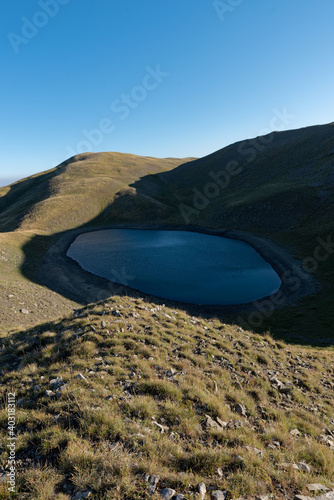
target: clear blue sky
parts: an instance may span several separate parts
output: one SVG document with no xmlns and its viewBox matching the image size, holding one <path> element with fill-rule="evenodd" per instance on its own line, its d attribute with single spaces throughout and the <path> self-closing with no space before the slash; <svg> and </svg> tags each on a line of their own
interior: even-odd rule
<svg viewBox="0 0 334 500">
<path fill-rule="evenodd" d="M 295 128 L 334 121 L 333 97 L 334 81 L 333 51 L 334 45 L 334 0 L 219 0 L 91 0 L 13 0 L 2 4 L 0 20 L 1 90 L 0 156 L 0 178 L 18 178 L 54 167 L 72 154 L 83 150 L 98 151 L 117 151 L 161 157 L 204 156 L 233 142 L 258 135 L 269 128 Z M 285 114 L 285 118 L 274 119 L 277 114 Z"/>
</svg>

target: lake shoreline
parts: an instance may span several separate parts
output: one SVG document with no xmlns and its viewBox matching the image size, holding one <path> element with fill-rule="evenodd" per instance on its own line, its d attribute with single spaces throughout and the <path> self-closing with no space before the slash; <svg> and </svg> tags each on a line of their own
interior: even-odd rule
<svg viewBox="0 0 334 500">
<path fill-rule="evenodd" d="M 111 225 L 80 228 L 64 232 L 57 236 L 44 256 L 39 275 L 45 285 L 50 286 L 61 294 L 70 295 L 77 302 L 86 304 L 108 299 L 113 295 L 122 294 L 145 297 L 158 303 L 164 303 L 174 307 L 180 307 L 201 313 L 216 313 L 229 315 L 260 310 L 266 308 L 272 310 L 297 303 L 300 299 L 317 291 L 318 285 L 312 275 L 305 273 L 302 267 L 302 263 L 293 257 L 289 251 L 271 240 L 242 231 L 207 228 L 202 226 L 155 224 L 113 224 Z M 75 261 L 66 255 L 68 250 L 77 237 L 81 234 L 111 229 L 126 229 L 186 231 L 218 236 L 242 241 L 249 244 L 262 258 L 268 262 L 277 273 L 282 281 L 280 289 L 270 296 L 244 304 L 226 306 L 222 305 L 200 305 L 174 301 L 153 296 L 125 286 L 117 284 L 86 271 Z M 292 275 L 300 276 L 298 287 L 292 286 L 283 278 Z"/>
</svg>

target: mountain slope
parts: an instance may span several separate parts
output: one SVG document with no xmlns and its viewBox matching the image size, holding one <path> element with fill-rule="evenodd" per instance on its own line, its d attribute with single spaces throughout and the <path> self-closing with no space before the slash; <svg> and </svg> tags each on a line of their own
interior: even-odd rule
<svg viewBox="0 0 334 500">
<path fill-rule="evenodd" d="M 306 231 L 310 234 L 319 230 L 319 221 L 323 230 L 332 230 L 334 207 L 333 191 L 334 187 L 334 124 L 301 129 L 269 134 L 269 135 L 236 143 L 206 157 L 187 163 L 161 175 L 168 185 L 178 207 L 182 203 L 187 204 L 199 212 L 190 216 L 190 221 L 207 225 L 243 229 L 247 231 L 273 232 L 278 231 Z M 194 189 L 201 193 L 203 197 L 197 196 L 199 207 L 195 206 L 193 202 L 195 197 Z"/>
<path fill-rule="evenodd" d="M 145 176 L 173 168 L 182 162 L 178 159 L 162 159 L 117 153 L 87 153 L 71 158 L 57 167 L 44 173 L 35 175 L 4 188 L 0 188 L 0 231 L 10 231 L 14 229 L 41 231 L 54 233 L 83 225 L 103 213 L 112 203 L 116 193 L 122 191 L 130 190 L 129 185 Z M 138 196 L 146 197 L 148 207 L 155 207 L 157 203 L 154 198 L 154 190 L 148 181 L 148 189 L 142 194 L 138 192 Z"/>
<path fill-rule="evenodd" d="M 210 498 L 210 490 L 228 491 L 228 498 L 258 499 L 262 495 L 273 495 L 277 499 L 293 499 L 296 493 L 310 494 L 307 485 L 320 483 L 325 488 L 334 489 L 334 401 L 333 394 L 334 350 L 305 349 L 274 341 L 269 335 L 260 336 L 214 319 L 195 318 L 183 312 L 138 299 L 115 297 L 108 301 L 77 310 L 69 317 L 3 338 L 0 365 L 2 371 L 2 390 L 16 393 L 17 442 L 16 446 L 18 498 L 48 500 L 73 500 L 90 491 L 92 500 L 127 500 L 161 499 L 160 489 L 171 488 L 189 499 L 198 499 L 198 483 L 205 483 Z M 0 410 L 1 438 L 7 440 L 6 411 Z M 7 493 L 0 476 L 0 498 L 11 498 Z M 157 491 L 153 496 L 149 494 L 150 478 Z M 1 449 L 1 457 L 5 463 L 7 451 Z"/>
</svg>

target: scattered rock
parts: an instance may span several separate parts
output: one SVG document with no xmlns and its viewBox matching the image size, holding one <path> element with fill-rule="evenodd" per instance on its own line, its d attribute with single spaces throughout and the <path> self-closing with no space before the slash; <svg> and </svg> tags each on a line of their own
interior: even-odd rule
<svg viewBox="0 0 334 500">
<path fill-rule="evenodd" d="M 63 381 L 62 376 L 59 377 L 55 379 L 50 380 L 49 385 L 51 387 L 55 389 L 59 388 L 60 387 L 64 384 Z"/>
<path fill-rule="evenodd" d="M 203 482 L 201 482 L 197 485 L 197 489 L 201 496 L 201 500 L 204 500 L 205 496 L 207 491 L 206 486 Z"/>
<path fill-rule="evenodd" d="M 296 436 L 295 437 L 300 435 L 300 433 L 298 429 L 294 429 L 290 431 L 290 433 L 292 436 Z"/>
<path fill-rule="evenodd" d="M 92 492 L 90 491 L 86 491 L 84 492 L 79 492 L 74 496 L 74 500 L 83 500 L 89 498 L 92 494 Z"/>
<path fill-rule="evenodd" d="M 245 406 L 241 404 L 237 404 L 234 408 L 234 411 L 240 415 L 246 417 L 247 415 L 246 407 Z"/>
<path fill-rule="evenodd" d="M 148 481 L 149 482 L 148 491 L 149 494 L 152 495 L 155 493 L 157 485 L 160 479 L 160 477 L 155 475 L 151 475 L 153 476 L 149 476 Z"/>
<path fill-rule="evenodd" d="M 178 494 L 175 498 L 175 500 L 186 500 L 186 497 L 182 494 Z"/>
<path fill-rule="evenodd" d="M 226 500 L 227 496 L 227 491 L 218 490 L 211 492 L 211 498 L 215 500 Z"/>
<path fill-rule="evenodd" d="M 277 377 L 274 376 L 269 379 L 271 383 L 274 387 L 280 391 L 283 387 L 284 389 L 284 383 L 280 381 Z"/>
<path fill-rule="evenodd" d="M 206 427 L 209 428 L 217 429 L 221 429 L 221 426 L 208 415 L 205 415 L 206 419 Z"/>
<path fill-rule="evenodd" d="M 75 378 L 75 379 L 82 380 L 86 382 L 87 382 L 87 379 L 80 373 L 76 375 Z"/>
<path fill-rule="evenodd" d="M 306 472 L 311 472 L 311 470 L 310 466 L 305 463 L 299 462 L 295 463 L 297 464 L 293 464 L 296 465 L 298 470 Z"/>
<path fill-rule="evenodd" d="M 122 315 L 120 311 L 118 310 L 113 310 L 112 313 L 113 316 L 117 317 L 121 317 Z"/>
<path fill-rule="evenodd" d="M 229 425 L 228 423 L 222 420 L 218 417 L 217 417 L 216 421 L 212 419 L 209 415 L 205 415 L 206 419 L 206 427 L 208 428 L 219 429 L 219 430 L 223 429 Z"/>
<path fill-rule="evenodd" d="M 169 428 L 168 427 L 158 423 L 159 422 L 153 421 L 152 420 L 152 424 L 156 426 L 160 431 L 161 433 L 168 432 Z"/>
<path fill-rule="evenodd" d="M 101 326 L 102 328 L 106 328 L 107 326 L 107 325 L 105 321 L 101 321 Z"/>
<path fill-rule="evenodd" d="M 321 443 L 331 447 L 332 448 L 334 448 L 334 439 L 330 439 L 330 437 L 326 435 L 322 435 L 322 434 L 318 436 L 317 437 L 316 439 Z"/>
<path fill-rule="evenodd" d="M 160 491 L 161 497 L 165 500 L 169 500 L 175 495 L 176 491 L 172 489 L 168 488 L 164 488 L 164 489 Z"/>
<path fill-rule="evenodd" d="M 250 452 L 262 458 L 263 458 L 263 452 L 255 447 L 251 446 L 246 446 L 246 449 Z"/>
<path fill-rule="evenodd" d="M 222 478 L 224 474 L 223 473 L 223 469 L 222 468 L 218 468 L 217 470 L 217 474 L 218 474 L 220 478 Z"/>
<path fill-rule="evenodd" d="M 53 417 L 53 423 L 57 424 L 61 416 L 61 413 L 58 414 Z"/>
<path fill-rule="evenodd" d="M 331 491 L 327 487 L 320 484 L 309 484 L 308 483 L 307 488 L 310 492 L 319 492 L 324 491 L 326 492 Z"/>
<path fill-rule="evenodd" d="M 168 376 L 166 377 L 171 377 L 175 375 L 176 374 L 176 370 L 175 370 L 172 368 L 168 370 L 166 374 Z"/>
<path fill-rule="evenodd" d="M 216 418 L 218 419 L 216 419 L 219 425 L 224 428 L 227 427 L 228 423 L 222 420 L 218 417 Z"/>
<path fill-rule="evenodd" d="M 54 392 L 51 390 L 46 390 L 45 393 L 46 396 L 50 397 L 55 396 L 55 392 Z"/>
<path fill-rule="evenodd" d="M 20 309 L 19 312 L 23 314 L 29 314 L 29 311 L 26 309 Z"/>
</svg>

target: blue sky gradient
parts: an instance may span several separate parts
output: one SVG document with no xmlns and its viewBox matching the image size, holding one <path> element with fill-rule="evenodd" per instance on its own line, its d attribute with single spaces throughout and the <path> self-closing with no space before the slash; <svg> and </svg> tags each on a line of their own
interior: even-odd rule
<svg viewBox="0 0 334 500">
<path fill-rule="evenodd" d="M 2 76 L 0 86 L 2 99 L 0 129 L 2 145 L 0 152 L 0 178 L 19 178 L 54 167 L 73 154 L 84 151 L 116 151 L 160 157 L 204 156 L 233 142 L 258 135 L 266 131 L 296 128 L 334 121 L 333 99 L 334 67 L 332 63 L 334 4 L 333 0 L 195 0 L 74 0 L 16 0 L 3 5 L 0 23 Z"/>
</svg>

